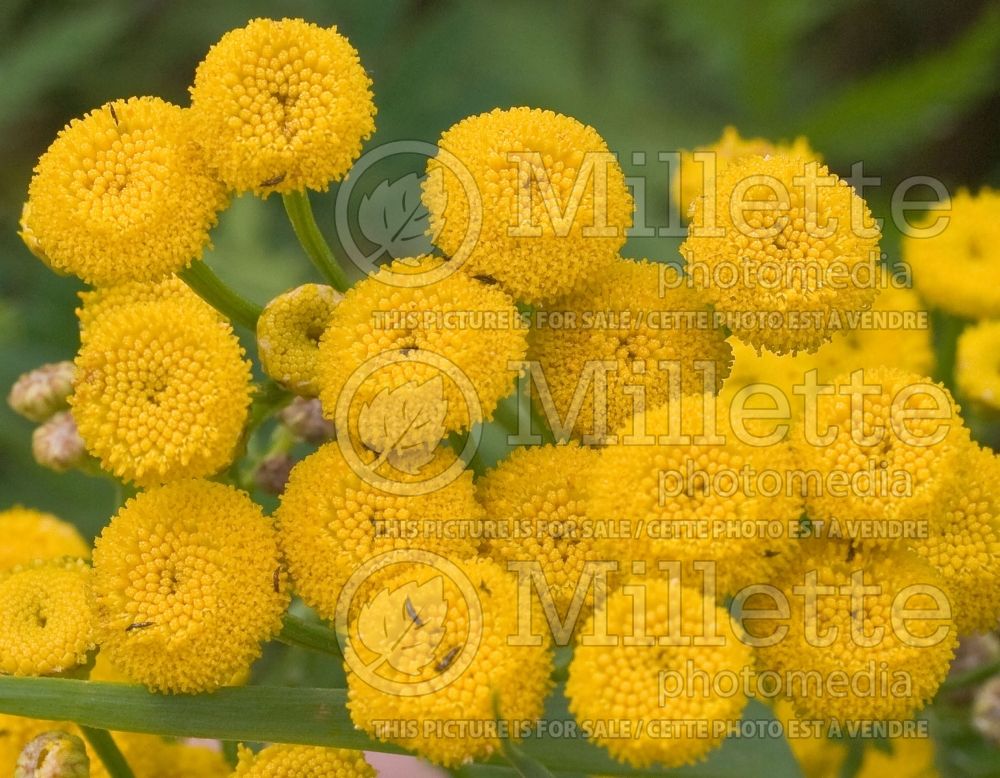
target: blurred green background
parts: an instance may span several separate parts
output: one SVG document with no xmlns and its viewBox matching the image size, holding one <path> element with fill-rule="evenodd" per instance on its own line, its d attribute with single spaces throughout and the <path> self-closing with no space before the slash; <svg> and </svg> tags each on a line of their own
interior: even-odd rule
<svg viewBox="0 0 1000 778">
<path fill-rule="evenodd" d="M 336 24 L 353 41 L 373 79 L 379 112 L 373 145 L 397 139 L 435 140 L 443 130 L 464 116 L 499 106 L 526 104 L 568 113 L 596 127 L 621 156 L 627 172 L 647 174 L 649 224 L 665 224 L 667 177 L 656 153 L 713 142 L 730 123 L 743 133 L 785 140 L 804 133 L 837 172 L 848 173 L 852 162 L 864 160 L 867 172 L 885 177 L 886 187 L 870 194 L 875 214 L 884 214 L 891 183 L 915 174 L 936 176 L 951 188 L 1000 182 L 1000 89 L 1000 6 L 996 2 L 911 0 L 832 0 L 687 3 L 646 0 L 543 2 L 536 0 L 383 0 L 379 2 L 98 0 L 6 0 L 0 7 L 0 129 L 3 178 L 0 188 L 0 385 L 5 393 L 18 374 L 43 362 L 71 358 L 78 344 L 74 312 L 78 282 L 54 276 L 28 253 L 16 235 L 17 221 L 35 160 L 65 122 L 113 98 L 154 93 L 184 105 L 196 64 L 215 39 L 255 16 L 301 16 L 325 25 Z M 242 198 L 223 216 L 210 260 L 223 277 L 258 300 L 312 276 L 282 213 L 281 201 Z M 0 408 L 0 508 L 19 503 L 54 511 L 93 533 L 115 508 L 111 485 L 79 475 L 60 476 L 35 467 L 30 454 L 31 425 Z M 676 254 L 677 239 L 631 239 L 624 253 L 668 259 Z M 321 225 L 332 226 L 332 195 L 314 198 Z M 646 169 L 630 164 L 634 151 L 647 152 Z M 892 258 L 899 242 L 890 230 L 884 245 Z"/>
</svg>

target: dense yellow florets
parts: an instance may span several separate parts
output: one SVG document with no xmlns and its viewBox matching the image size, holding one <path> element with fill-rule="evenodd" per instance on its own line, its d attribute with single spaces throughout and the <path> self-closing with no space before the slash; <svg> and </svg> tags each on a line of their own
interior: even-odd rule
<svg viewBox="0 0 1000 778">
<path fill-rule="evenodd" d="M 844 541 L 804 541 L 794 564 L 772 582 L 789 603 L 789 617 L 778 622 L 752 616 L 753 609 L 774 607 L 773 597 L 765 595 L 766 605 L 749 598 L 746 625 L 751 636 L 767 640 L 781 627 L 788 627 L 784 637 L 757 648 L 758 665 L 778 679 L 777 684 L 767 683 L 766 688 L 791 701 L 795 713 L 805 719 L 894 720 L 910 718 L 932 699 L 947 673 L 958 638 L 951 618 L 938 609 L 948 606 L 946 582 L 916 555 L 904 550 L 860 552 Z"/>
<path fill-rule="evenodd" d="M 264 196 L 306 189 L 326 190 L 331 182 L 342 179 L 360 153 L 362 142 L 373 133 L 375 109 L 368 77 L 352 44 L 333 27 L 323 28 L 302 19 L 255 19 L 243 28 L 230 31 L 215 44 L 198 67 L 191 92 L 193 124 L 198 141 L 204 145 L 207 161 L 230 189 Z"/>
<path fill-rule="evenodd" d="M 232 778 L 374 778 L 376 772 L 364 759 L 362 752 L 342 749 L 286 745 L 271 745 L 256 754 L 241 745 L 239 749 L 239 761 Z"/>
<path fill-rule="evenodd" d="M 421 495 L 390 494 L 381 490 L 350 467 L 337 443 L 329 443 L 298 463 L 292 471 L 276 513 L 280 541 L 296 593 L 325 618 L 333 621 L 342 587 L 363 563 L 381 553 L 398 548 L 423 549 L 455 558 L 470 558 L 477 550 L 476 535 L 460 535 L 453 538 L 441 531 L 446 520 L 470 529 L 485 515 L 475 498 L 471 472 L 466 472 L 445 486 Z M 445 459 L 451 451 L 441 450 L 437 455 Z"/>
<path fill-rule="evenodd" d="M 352 287 L 334 311 L 329 326 L 321 339 L 318 377 L 324 413 L 338 425 L 338 434 L 361 435 L 363 445 L 380 453 L 390 447 L 435 446 L 447 432 L 469 429 L 474 422 L 490 418 L 498 402 L 512 391 L 518 368 L 507 365 L 525 359 L 526 337 L 511 299 L 503 291 L 458 273 L 429 283 L 422 277 L 442 264 L 440 259 L 425 257 L 414 260 L 401 260 Z M 338 402 L 350 401 L 345 418 L 339 418 Z M 400 285 L 407 274 L 412 274 L 412 285 Z M 389 275 L 395 275 L 395 283 L 387 283 Z"/>
<path fill-rule="evenodd" d="M 76 358 L 77 376 L 71 403 L 78 428 L 89 452 L 99 459 L 103 468 L 122 478 L 146 486 L 180 478 L 211 475 L 230 463 L 242 432 L 251 395 L 250 368 L 229 324 L 208 313 L 203 305 L 178 297 L 152 302 L 124 305 L 108 311 L 87 327 L 88 334 Z"/>
<path fill-rule="evenodd" d="M 438 144 L 444 153 L 429 161 L 423 199 L 430 213 L 431 237 L 445 254 L 460 262 L 465 273 L 493 278 L 518 301 L 545 303 L 598 279 L 626 240 L 626 229 L 632 225 L 633 202 L 619 165 L 598 132 L 572 118 L 547 111 L 522 107 L 493 111 L 464 119 L 442 134 Z"/>
<path fill-rule="evenodd" d="M 904 237 L 902 244 L 903 259 L 912 267 L 916 291 L 932 306 L 959 316 L 979 318 L 1000 316 L 1000 191 L 984 189 L 974 196 L 965 190 L 959 191 L 952 200 L 949 211 L 932 210 L 928 214 L 927 223 L 919 226 L 926 230 L 938 219 L 947 219 L 939 233 L 931 237 L 915 235 Z"/>
<path fill-rule="evenodd" d="M 14 507 L 0 512 L 0 535 L 5 539 L 0 546 L 0 572 L 22 565 L 44 560 L 51 560 L 63 557 L 88 558 L 91 550 L 74 526 L 48 513 L 21 507 Z"/>
<path fill-rule="evenodd" d="M 672 179 L 672 196 L 677 203 L 681 217 L 687 216 L 694 200 L 704 195 L 705 191 L 711 192 L 716 175 L 732 162 L 752 156 L 782 155 L 822 161 L 820 155 L 813 151 L 805 137 L 799 136 L 791 143 L 773 143 L 763 138 L 742 138 L 735 127 L 727 125 L 719 139 L 713 144 L 698 148 L 693 152 L 681 150 L 678 169 Z M 706 153 L 711 154 L 710 158 L 701 155 Z M 699 157 L 695 157 L 696 152 L 700 152 Z"/>
<path fill-rule="evenodd" d="M 155 280 L 180 270 L 199 258 L 209 242 L 209 232 L 227 201 L 223 187 L 210 176 L 199 150 L 191 141 L 189 112 L 157 98 L 145 97 L 111 102 L 68 124 L 38 162 L 21 219 L 21 236 L 32 251 L 56 272 L 75 274 L 90 284 L 107 285 L 133 280 Z"/>
<path fill-rule="evenodd" d="M 143 493 L 127 502 L 94 544 L 93 604 L 99 621 L 100 642 L 110 661 L 125 673 L 155 690 L 173 692 L 208 691 L 226 683 L 241 669 L 246 669 L 260 653 L 260 643 L 277 633 L 288 599 L 274 530 L 257 505 L 234 488 L 207 481 L 191 480 L 172 483 Z"/>
<path fill-rule="evenodd" d="M 348 708 L 355 724 L 377 739 L 397 743 L 438 764 L 451 768 L 473 759 L 486 759 L 500 747 L 494 721 L 523 724 L 540 718 L 551 683 L 552 660 L 547 635 L 540 635 L 539 645 L 526 645 L 518 640 L 518 600 L 516 579 L 491 561 L 481 559 L 460 563 L 465 585 L 429 565 L 413 565 L 378 592 L 374 590 L 352 623 L 345 655 L 348 672 Z M 416 733 L 388 733 L 383 725 L 388 720 L 418 722 Z M 357 672 L 359 668 L 375 668 L 380 680 L 376 686 Z M 464 726 L 452 736 L 434 733 L 436 727 Z M 412 630 L 414 613 L 422 626 Z M 516 739 L 516 727 L 511 725 L 512 739 Z"/>
<path fill-rule="evenodd" d="M 815 350 L 841 329 L 852 328 L 851 316 L 873 305 L 880 258 L 878 244 L 879 232 L 865 203 L 846 182 L 821 165 L 796 157 L 751 157 L 728 164 L 717 176 L 715 198 L 696 199 L 695 224 L 681 249 L 688 263 L 687 270 L 698 286 L 705 289 L 716 309 L 728 315 L 726 321 L 735 335 L 756 348 L 764 347 L 777 353 Z M 707 218 L 706 208 L 715 208 L 712 218 Z"/>
<path fill-rule="evenodd" d="M 670 768 L 699 762 L 724 738 L 716 725 L 739 719 L 748 698 L 737 682 L 731 695 L 715 693 L 714 686 L 720 676 L 743 677 L 751 663 L 751 652 L 730 629 L 728 614 L 697 591 L 663 579 L 651 578 L 635 582 L 643 592 L 641 599 L 619 590 L 608 599 L 605 613 L 595 614 L 584 628 L 583 636 L 601 634 L 595 622 L 606 617 L 607 634 L 618 639 L 615 645 L 588 644 L 585 636 L 575 650 L 566 687 L 569 707 L 577 721 L 588 721 L 608 733 L 619 732 L 622 725 L 633 727 L 626 737 L 597 735 L 592 738 L 618 760 L 639 768 L 657 764 Z M 682 681 L 668 689 L 660 674 L 671 669 L 685 677 L 702 676 L 711 679 L 690 688 Z M 719 644 L 677 645 L 701 637 Z M 705 628 L 714 621 L 719 630 L 712 636 Z M 653 730 L 660 723 L 665 729 Z"/>
<path fill-rule="evenodd" d="M 182 742 L 170 741 L 158 736 L 123 732 L 115 732 L 113 737 L 136 778 L 228 778 L 231 773 L 229 766 L 221 752 L 205 746 L 188 745 Z M 91 753 L 91 778 L 110 778 L 107 768 L 96 754 Z"/>
<path fill-rule="evenodd" d="M 257 340 L 262 367 L 267 374 L 298 394 L 313 396 L 319 392 L 316 374 L 320 339 L 330 323 L 334 310 L 342 298 L 341 294 L 331 287 L 319 284 L 305 284 L 276 297 L 264 309 L 257 323 Z"/>
<path fill-rule="evenodd" d="M 1000 351 L 1000 321 L 984 321 L 968 328 L 959 336 L 955 369 L 955 379 L 960 395 L 979 406 L 991 408 L 1000 408 L 1000 361 L 997 356 Z"/>
<path fill-rule="evenodd" d="M 89 566 L 81 560 L 53 560 L 15 569 L 0 576 L 0 672 L 15 675 L 42 675 L 63 672 L 85 662 L 89 652 L 95 648 L 95 624 L 87 603 L 87 583 L 91 572 Z"/>
<path fill-rule="evenodd" d="M 575 436 L 602 438 L 625 426 L 635 411 L 664 404 L 672 393 L 690 393 L 717 389 L 728 374 L 732 357 L 723 329 L 713 327 L 706 300 L 674 268 L 645 261 L 615 260 L 599 281 L 554 303 L 550 311 L 539 311 L 538 324 L 531 332 L 529 358 L 538 360 L 544 379 L 544 388 L 535 383 L 535 392 L 547 391 L 558 417 L 566 422 L 576 399 L 583 398 L 572 430 Z M 715 377 L 705 378 L 705 363 L 713 363 Z M 599 389 L 606 381 L 606 392 Z"/>
</svg>

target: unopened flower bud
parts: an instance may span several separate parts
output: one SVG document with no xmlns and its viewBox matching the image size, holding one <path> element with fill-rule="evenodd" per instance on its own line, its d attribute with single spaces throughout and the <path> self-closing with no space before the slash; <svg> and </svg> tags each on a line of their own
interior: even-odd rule
<svg viewBox="0 0 1000 778">
<path fill-rule="evenodd" d="M 25 746 L 18 758 L 14 778 L 90 778 L 90 763 L 84 744 L 80 738 L 63 731 L 51 731 L 39 735 Z"/>
<path fill-rule="evenodd" d="M 39 465 L 58 472 L 65 472 L 82 464 L 87 458 L 87 453 L 83 439 L 79 435 L 76 423 L 70 411 L 65 411 L 56 414 L 46 422 L 35 429 L 32 438 L 32 447 L 34 458 Z"/>
<path fill-rule="evenodd" d="M 291 470 L 295 463 L 292 457 L 286 453 L 280 453 L 269 456 L 262 461 L 254 473 L 254 480 L 259 488 L 271 494 L 280 495 L 284 490 Z"/>
<path fill-rule="evenodd" d="M 15 382 L 8 396 L 8 403 L 15 412 L 34 422 L 42 422 L 48 419 L 54 414 L 68 407 L 67 399 L 72 392 L 74 375 L 74 365 L 70 360 L 44 365 L 24 374 Z"/>
<path fill-rule="evenodd" d="M 979 688 L 973 704 L 972 715 L 972 722 L 983 738 L 1000 747 L 1000 677 L 993 677 Z"/>
<path fill-rule="evenodd" d="M 297 437 L 308 442 L 316 444 L 326 441 L 332 438 L 335 432 L 333 423 L 323 417 L 320 401 L 316 398 L 297 397 L 279 413 L 279 417 L 282 423 Z"/>
</svg>

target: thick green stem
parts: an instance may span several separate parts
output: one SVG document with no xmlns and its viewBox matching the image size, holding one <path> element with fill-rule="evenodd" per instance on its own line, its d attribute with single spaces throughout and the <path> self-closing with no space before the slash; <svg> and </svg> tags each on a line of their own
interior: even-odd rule
<svg viewBox="0 0 1000 778">
<path fill-rule="evenodd" d="M 346 291 L 350 285 L 344 270 L 321 233 L 315 219 L 307 192 L 303 190 L 284 194 L 283 203 L 296 235 L 307 255 L 323 276 L 333 287 L 342 292 Z"/>
<path fill-rule="evenodd" d="M 240 296 L 228 286 L 202 261 L 196 261 L 179 273 L 180 278 L 205 301 L 226 317 L 254 332 L 261 312 L 260 307 Z"/>
<path fill-rule="evenodd" d="M 287 645 L 299 647 L 342 659 L 342 654 L 339 641 L 336 632 L 322 625 L 310 623 L 288 613 L 284 619 L 282 631 L 278 636 L 278 640 Z"/>
<path fill-rule="evenodd" d="M 111 778 L 134 778 L 134 774 L 117 745 L 107 730 L 94 728 L 86 726 L 79 726 L 82 733 L 102 762 Z"/>
</svg>

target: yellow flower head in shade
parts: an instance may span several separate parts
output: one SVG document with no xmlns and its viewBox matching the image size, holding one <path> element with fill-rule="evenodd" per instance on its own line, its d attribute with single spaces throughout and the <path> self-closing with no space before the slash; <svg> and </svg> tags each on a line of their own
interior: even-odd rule
<svg viewBox="0 0 1000 778">
<path fill-rule="evenodd" d="M 488 518 L 505 528 L 488 541 L 486 550 L 505 570 L 510 560 L 538 563 L 545 578 L 552 601 L 560 615 L 565 614 L 579 586 L 591 592 L 584 575 L 587 562 L 604 559 L 587 511 L 587 487 L 598 461 L 596 450 L 572 444 L 515 448 L 509 456 L 477 482 L 477 494 Z"/>
<path fill-rule="evenodd" d="M 693 151 L 680 151 L 680 166 L 672 180 L 672 196 L 677 203 L 682 217 L 686 217 L 689 208 L 695 199 L 704 195 L 706 189 L 711 192 L 715 176 L 731 163 L 751 156 L 784 155 L 821 161 L 821 156 L 811 149 L 806 138 L 800 135 L 791 143 L 773 143 L 763 138 L 742 138 L 734 126 L 727 126 L 718 141 L 710 145 L 698 148 Z"/>
<path fill-rule="evenodd" d="M 768 445 L 730 427 L 725 407 L 712 395 L 687 395 L 636 418 L 634 439 L 623 437 L 617 445 L 604 448 L 590 489 L 592 516 L 602 519 L 626 519 L 632 526 L 630 542 L 613 545 L 611 552 L 651 564 L 657 559 L 681 561 L 686 573 L 699 580 L 700 573 L 689 567 L 693 562 L 714 560 L 717 592 L 720 596 L 750 584 L 763 582 L 787 561 L 795 546 L 787 527 L 800 518 L 803 503 L 795 488 L 790 446 L 777 440 Z"/>
<path fill-rule="evenodd" d="M 421 276 L 441 266 L 442 260 L 426 257 L 398 261 L 350 289 L 335 310 L 320 343 L 318 378 L 324 414 L 335 421 L 341 434 L 346 429 L 372 451 L 435 445 L 449 432 L 469 429 L 478 420 L 491 418 L 497 403 L 513 390 L 518 369 L 507 364 L 525 359 L 526 337 L 512 300 L 500 289 L 457 273 L 429 283 Z M 413 284 L 401 284 L 412 273 Z"/>
<path fill-rule="evenodd" d="M 361 151 L 362 142 L 373 133 L 375 108 L 368 77 L 351 43 L 333 27 L 323 28 L 299 19 L 254 19 L 245 27 L 227 32 L 199 64 L 191 91 L 193 124 L 198 141 L 204 145 L 208 162 L 227 186 L 237 192 L 251 192 L 264 197 L 273 192 L 285 193 L 305 189 L 326 190 L 331 182 L 342 180 Z"/>
<path fill-rule="evenodd" d="M 707 294 L 736 336 L 756 348 L 764 347 L 777 353 L 815 350 L 838 331 L 852 326 L 852 317 L 869 308 L 875 299 L 879 263 L 878 230 L 864 201 L 842 180 L 823 166 L 799 157 L 752 157 L 728 164 L 716 177 L 715 197 L 695 200 L 694 225 L 680 250 L 687 261 L 686 271 Z"/>
<path fill-rule="evenodd" d="M 959 316 L 974 318 L 1000 317 L 1000 201 L 1000 191 L 984 188 L 976 196 L 963 189 L 952 198 L 950 211 L 929 211 L 927 223 L 918 226 L 925 230 L 933 226 L 936 219 L 947 218 L 947 222 L 941 222 L 939 232 L 934 236 L 914 235 L 904 236 L 902 243 L 903 259 L 911 266 L 916 290 L 929 305 Z"/>
<path fill-rule="evenodd" d="M 617 161 L 598 132 L 573 118 L 545 110 L 520 107 L 490 112 L 466 118 L 445 131 L 437 144 L 444 153 L 429 161 L 423 200 L 429 211 L 432 236 L 441 251 L 460 262 L 466 273 L 491 277 L 520 302 L 545 303 L 598 279 L 626 241 L 626 231 L 632 224 L 633 201 Z"/>
<path fill-rule="evenodd" d="M 65 557 L 90 558 L 90 549 L 74 526 L 48 513 L 21 507 L 14 507 L 0 512 L 0 534 L 5 539 L 0 548 L 0 572 L 22 565 Z"/>
<path fill-rule="evenodd" d="M 1000 361 L 996 358 L 1000 348 L 1000 321 L 983 321 L 969 327 L 959 335 L 955 371 L 955 378 L 960 395 L 979 406 L 993 409 L 1000 408 Z"/>
<path fill-rule="evenodd" d="M 232 774 L 232 778 L 375 778 L 376 772 L 365 760 L 362 752 L 344 749 L 285 745 L 270 745 L 256 754 L 244 746 L 239 745 L 239 763 Z"/>
<path fill-rule="evenodd" d="M 362 564 L 372 557 L 394 549 L 423 549 L 454 558 L 470 558 L 476 553 L 478 535 L 467 533 L 445 534 L 445 521 L 460 522 L 470 531 L 485 514 L 475 499 L 471 471 L 466 471 L 457 479 L 427 494 L 403 495 L 384 492 L 354 471 L 345 459 L 337 443 L 328 443 L 301 461 L 293 468 L 275 515 L 278 522 L 280 543 L 296 593 L 325 618 L 333 621 L 342 587 Z M 452 452 L 443 448 L 436 455 L 445 460 Z"/>
<path fill-rule="evenodd" d="M 761 641 L 756 650 L 760 688 L 776 699 L 788 699 L 796 716 L 807 719 L 890 720 L 910 718 L 933 697 L 947 673 L 957 642 L 957 632 L 948 613 L 947 585 L 930 566 L 913 553 L 902 550 L 859 551 L 843 540 L 802 540 L 799 557 L 772 583 L 789 603 L 788 619 L 755 618 L 752 611 L 774 606 L 775 595 L 753 595 L 747 600 L 743 620 L 749 635 Z"/>
<path fill-rule="evenodd" d="M 264 309 L 257 323 L 257 338 L 262 367 L 268 375 L 298 394 L 313 396 L 319 391 L 316 377 L 320 338 L 330 323 L 334 310 L 342 298 L 341 294 L 331 287 L 319 284 L 305 284 L 276 297 Z"/>
<path fill-rule="evenodd" d="M 0 713 L 0 775 L 9 776 L 14 776 L 18 758 L 24 747 L 37 737 L 45 733 L 55 731 L 73 731 L 74 727 L 73 723 L 28 718 Z"/>
<path fill-rule="evenodd" d="M 230 325 L 207 312 L 204 306 L 177 297 L 158 301 L 125 305 L 108 311 L 87 327 L 88 334 L 76 358 L 77 378 L 71 403 L 78 428 L 89 452 L 99 459 L 103 468 L 123 479 L 145 486 L 182 478 L 212 475 L 230 463 L 242 432 L 251 394 L 250 367 Z"/>
<path fill-rule="evenodd" d="M 844 536 L 864 545 L 891 545 L 917 528 L 910 522 L 926 522 L 946 509 L 950 483 L 959 476 L 958 464 L 963 462 L 969 446 L 969 431 L 963 427 L 958 407 L 945 387 L 921 376 L 891 368 L 862 369 L 830 379 L 825 392 L 816 398 L 815 420 L 802 419 L 791 435 L 801 468 L 822 475 L 822 480 L 806 480 L 806 511 L 811 519 L 836 522 Z"/>
<path fill-rule="evenodd" d="M 228 778 L 232 773 L 222 753 L 206 746 L 190 745 L 180 742 L 171 741 L 159 736 L 115 731 L 113 738 L 137 778 Z M 91 778 L 110 778 L 108 771 L 98 756 L 91 752 Z"/>
<path fill-rule="evenodd" d="M 151 489 L 128 501 L 95 542 L 92 599 L 99 626 L 100 643 L 110 662 L 130 677 L 156 691 L 189 693 L 212 690 L 226 683 L 260 655 L 260 644 L 278 632 L 288 599 L 274 530 L 259 508 L 245 494 L 223 484 L 199 480 L 186 480 Z"/>
<path fill-rule="evenodd" d="M 0 576 L 0 672 L 17 676 L 50 674 L 66 671 L 86 661 L 88 653 L 95 648 L 95 624 L 88 607 L 86 589 L 91 570 L 84 561 L 67 559 L 39 563 L 15 569 Z"/>
<path fill-rule="evenodd" d="M 624 590 L 614 592 L 607 600 L 606 612 L 595 613 L 588 622 L 570 664 L 566 690 L 570 711 L 578 721 L 604 722 L 606 731 L 620 722 L 657 721 L 668 727 L 673 723 L 704 722 L 709 732 L 680 729 L 656 733 L 641 731 L 630 737 L 592 737 L 617 760 L 642 769 L 657 764 L 670 768 L 696 763 L 721 744 L 724 735 L 715 733 L 716 723 L 738 720 L 748 699 L 738 684 L 732 694 L 713 694 L 713 679 L 705 685 L 693 679 L 694 688 L 688 688 L 684 678 L 703 677 L 714 679 L 724 676 L 740 678 L 752 662 L 750 649 L 733 633 L 727 612 L 696 590 L 680 586 L 676 579 L 639 578 L 640 597 L 634 597 Z M 607 635 L 618 640 L 615 645 L 588 644 L 587 636 L 602 633 L 595 621 L 606 618 Z M 682 679 L 669 687 L 660 678 L 664 670 L 678 671 Z M 698 645 L 698 638 L 717 644 Z M 710 627 L 714 618 L 715 632 Z"/>
<path fill-rule="evenodd" d="M 376 739 L 396 743 L 435 763 L 449 767 L 489 757 L 500 747 L 493 721 L 507 722 L 511 732 L 543 715 L 544 701 L 551 687 L 552 659 L 547 636 L 542 633 L 540 645 L 528 645 L 518 639 L 517 579 L 491 561 L 480 559 L 459 564 L 465 579 L 462 584 L 428 564 L 413 564 L 380 590 L 374 589 L 352 622 L 345 652 L 348 688 L 348 708 L 355 725 Z M 388 732 L 384 724 L 389 720 L 418 722 L 416 732 Z M 370 680 L 366 670 L 377 666 L 378 681 Z M 445 732 L 457 723 L 462 729 Z"/>
<path fill-rule="evenodd" d="M 209 174 L 198 148 L 192 143 L 188 111 L 157 98 L 145 97 L 111 102 L 68 124 L 37 163 L 21 221 L 21 235 L 31 250 L 56 272 L 74 274 L 93 285 L 109 285 L 134 280 L 155 280 L 180 270 L 201 257 L 219 213 L 228 203 L 223 187 Z"/>
<path fill-rule="evenodd" d="M 992 631 L 1000 619 L 1000 598 L 988 594 L 997 587 L 1000 577 L 1000 459 L 988 449 L 972 447 L 956 470 L 962 476 L 952 480 L 946 496 L 933 513 L 928 515 L 930 525 L 926 536 L 912 539 L 908 544 L 937 569 L 946 582 L 952 605 L 953 618 L 960 635 Z"/>
<path fill-rule="evenodd" d="M 570 425 L 570 410 L 582 399 L 572 431 L 586 442 L 597 442 L 627 424 L 635 411 L 664 404 L 671 394 L 717 390 L 728 373 L 732 357 L 722 329 L 712 327 L 710 312 L 702 293 L 689 287 L 674 267 L 647 262 L 617 259 L 599 281 L 554 303 L 549 311 L 538 311 L 538 323 L 530 334 L 529 358 L 538 361 L 545 382 L 533 381 L 534 391 L 542 394 L 542 408 L 548 395 L 561 424 Z M 707 379 L 699 362 L 712 363 L 716 376 Z"/>
</svg>

